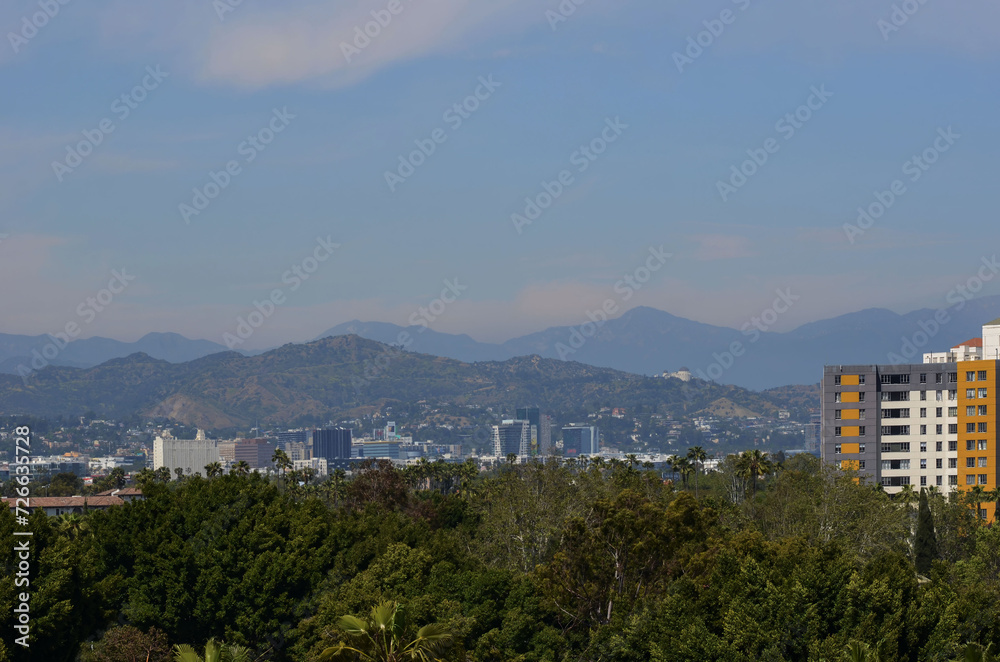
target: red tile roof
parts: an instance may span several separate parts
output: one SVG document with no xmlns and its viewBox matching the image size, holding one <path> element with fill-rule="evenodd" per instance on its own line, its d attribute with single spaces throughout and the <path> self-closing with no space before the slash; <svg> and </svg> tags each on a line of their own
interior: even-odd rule
<svg viewBox="0 0 1000 662">
<path fill-rule="evenodd" d="M 142 496 L 142 492 L 140 488 L 136 487 L 127 487 L 120 489 L 114 489 L 103 491 L 98 493 L 97 496 L 112 496 L 112 495 L 121 497 L 124 496 Z"/>
<path fill-rule="evenodd" d="M 31 497 L 29 502 L 30 508 L 72 508 L 85 506 L 95 508 L 103 508 L 126 503 L 122 499 L 116 496 L 73 496 L 71 497 Z M 2 498 L 9 508 L 14 508 L 16 504 L 16 498 Z"/>
<path fill-rule="evenodd" d="M 974 338 L 961 343 L 960 343 L 951 349 L 955 349 L 961 346 L 975 347 L 982 348 L 983 346 L 983 342 L 981 338 Z"/>
</svg>

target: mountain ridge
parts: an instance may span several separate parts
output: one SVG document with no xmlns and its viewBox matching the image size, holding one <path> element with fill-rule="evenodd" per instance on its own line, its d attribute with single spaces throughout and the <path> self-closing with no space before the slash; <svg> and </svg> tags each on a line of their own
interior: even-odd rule
<svg viewBox="0 0 1000 662">
<path fill-rule="evenodd" d="M 900 354 L 904 338 L 912 338 L 922 320 L 932 319 L 936 310 L 925 308 L 902 314 L 875 307 L 812 322 L 784 332 L 733 329 L 694 321 L 649 306 L 637 306 L 610 320 L 596 325 L 555 326 L 497 343 L 480 342 L 466 334 L 448 334 L 423 326 L 401 326 L 386 322 L 347 321 L 332 327 L 313 340 L 353 334 L 387 344 L 396 344 L 404 331 L 409 335 L 408 350 L 467 362 L 498 361 L 529 355 L 568 360 L 639 374 L 656 374 L 685 365 L 704 378 L 759 390 L 790 384 L 814 383 L 819 379 L 824 364 L 874 364 L 891 362 L 890 354 Z M 71 342 L 52 363 L 59 366 L 85 368 L 137 351 L 175 363 L 229 351 L 224 345 L 168 333 L 151 333 L 132 344 L 95 338 Z M 950 320 L 920 351 L 940 351 L 980 334 L 980 326 L 1000 315 L 1000 295 L 970 300 L 948 308 Z M 0 334 L 0 373 L 14 373 L 18 365 L 24 365 L 24 348 L 50 339 L 46 336 L 15 336 Z M 739 343 L 739 357 L 730 353 L 734 343 Z M 247 352 L 238 354 L 255 356 L 264 352 Z M 76 347 L 77 343 L 90 342 L 90 346 Z M 908 358 L 919 363 L 920 354 Z"/>
</svg>

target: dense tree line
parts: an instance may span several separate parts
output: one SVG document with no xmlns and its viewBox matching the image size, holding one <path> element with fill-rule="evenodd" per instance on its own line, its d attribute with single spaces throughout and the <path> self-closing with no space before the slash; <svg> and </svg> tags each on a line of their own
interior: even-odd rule
<svg viewBox="0 0 1000 662">
<path fill-rule="evenodd" d="M 32 646 L 28 652 L 4 636 L 0 660 L 111 662 L 172 659 L 177 651 L 197 657 L 211 640 L 252 660 L 303 661 L 350 658 L 367 646 L 423 646 L 448 660 L 490 661 L 883 660 L 955 660 L 969 643 L 1000 646 L 1000 527 L 981 525 L 966 501 L 925 492 L 917 509 L 913 493 L 892 501 L 883 491 L 801 454 L 778 466 L 762 455 L 728 459 L 717 472 L 701 474 L 698 451 L 685 458 L 695 468 L 687 489 L 632 461 L 510 464 L 480 475 L 473 464 L 425 463 L 400 471 L 387 462 L 371 462 L 351 478 L 339 473 L 321 482 L 210 471 L 211 477 L 143 474 L 144 501 L 68 518 L 31 517 Z M 12 561 L 7 560 L 0 589 L 3 630 L 11 633 L 15 592 Z M 13 549 L 14 518 L 0 513 L 0 542 Z"/>
</svg>

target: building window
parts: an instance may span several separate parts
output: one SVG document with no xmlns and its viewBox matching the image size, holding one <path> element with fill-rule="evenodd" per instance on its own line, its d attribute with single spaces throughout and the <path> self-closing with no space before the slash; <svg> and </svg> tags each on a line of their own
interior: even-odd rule
<svg viewBox="0 0 1000 662">
<path fill-rule="evenodd" d="M 970 388 L 966 390 L 966 398 L 969 399 L 975 399 L 976 397 L 976 389 L 972 388 Z"/>
<path fill-rule="evenodd" d="M 957 442 L 956 440 L 952 440 L 948 442 L 949 446 L 948 451 L 953 452 L 957 451 Z"/>
<path fill-rule="evenodd" d="M 859 381 L 859 385 L 864 385 L 865 383 L 865 375 L 859 375 L 858 377 Z"/>
<path fill-rule="evenodd" d="M 841 377 L 840 375 L 836 375 L 834 378 L 834 384 L 839 386 L 840 384 L 841 386 Z"/>
<path fill-rule="evenodd" d="M 920 452 L 926 452 L 927 450 L 927 442 L 920 442 Z"/>
<path fill-rule="evenodd" d="M 978 450 L 983 451 L 987 451 L 988 449 L 988 444 L 987 440 L 983 439 L 985 440 L 979 440 L 978 443 Z"/>
<path fill-rule="evenodd" d="M 940 373 L 936 373 L 935 376 L 935 383 L 940 385 L 943 381 L 943 375 Z"/>
<path fill-rule="evenodd" d="M 977 432 L 980 433 L 987 433 L 988 431 L 988 423 L 986 422 L 980 422 L 979 424 L 978 422 L 978 427 Z"/>
<path fill-rule="evenodd" d="M 936 458 L 936 468 L 938 469 L 942 469 L 943 467 L 943 463 L 942 459 L 938 458 L 937 460 Z"/>
<path fill-rule="evenodd" d="M 926 459 L 921 459 L 920 462 L 920 467 L 922 470 L 927 468 L 927 463 Z"/>
<path fill-rule="evenodd" d="M 936 435 L 937 433 L 939 435 L 943 433 L 943 425 L 938 423 L 935 427 L 936 431 Z M 938 446 L 940 446 L 940 442 L 938 442 Z M 940 448 L 937 449 L 940 450 Z"/>
<path fill-rule="evenodd" d="M 983 370 L 984 371 L 978 371 L 978 380 L 981 381 L 986 381 L 987 379 L 987 371 Z"/>
<path fill-rule="evenodd" d="M 976 476 L 973 474 L 969 474 L 967 475 L 966 476 L 966 485 L 973 485 L 975 484 Z"/>
<path fill-rule="evenodd" d="M 958 374 L 959 373 L 956 372 L 952 373 L 948 373 L 948 382 L 951 383 L 957 383 L 958 379 Z"/>
<path fill-rule="evenodd" d="M 841 454 L 841 448 L 842 448 L 841 444 L 836 444 L 834 448 L 834 451 L 837 455 Z"/>
<path fill-rule="evenodd" d="M 865 402 L 865 392 L 861 390 L 858 394 L 858 402 Z"/>
<path fill-rule="evenodd" d="M 958 409 L 957 407 L 949 407 L 948 410 L 948 416 L 951 417 L 957 417 L 957 413 Z"/>
<path fill-rule="evenodd" d="M 926 401 L 927 399 L 927 392 L 925 391 L 920 391 L 920 400 L 922 401 Z"/>
<path fill-rule="evenodd" d="M 927 416 L 927 408 L 920 408 L 920 415 L 919 413 L 920 418 L 926 418 Z"/>
<path fill-rule="evenodd" d="M 841 394 L 840 392 L 836 392 L 835 395 L 835 403 L 840 403 L 841 401 Z"/>
<path fill-rule="evenodd" d="M 979 405 L 978 408 L 978 415 L 983 416 L 989 415 L 988 414 L 988 412 L 987 405 Z"/>
<path fill-rule="evenodd" d="M 860 443 L 859 446 L 859 451 L 860 455 L 865 453 L 866 444 L 864 443 Z M 863 435 L 863 426 L 862 428 L 862 437 Z"/>
<path fill-rule="evenodd" d="M 926 486 L 927 482 L 926 480 L 926 476 L 920 476 L 920 485 L 922 486 Z"/>
<path fill-rule="evenodd" d="M 949 458 L 948 461 L 948 468 L 951 469 L 957 468 L 957 458 Z"/>
<path fill-rule="evenodd" d="M 836 410 L 835 411 L 835 420 L 840 420 L 841 418 L 841 414 L 842 410 L 838 409 Z"/>
<path fill-rule="evenodd" d="M 943 408 L 938 406 L 935 410 L 935 417 L 939 418 L 943 416 Z"/>
<path fill-rule="evenodd" d="M 949 390 L 948 393 L 948 397 L 949 401 L 956 401 L 957 399 L 957 390 Z"/>
<path fill-rule="evenodd" d="M 979 474 L 978 477 L 978 484 L 981 485 L 987 485 L 988 483 L 988 475 L 986 474 Z M 986 511 L 981 511 L 984 512 Z"/>
<path fill-rule="evenodd" d="M 935 400 L 939 402 L 943 401 L 943 392 L 941 391 L 936 391 L 935 396 L 936 394 L 936 396 Z"/>
<path fill-rule="evenodd" d="M 979 388 L 978 391 L 978 396 L 980 399 L 984 399 L 988 397 L 987 390 L 987 388 Z"/>
<path fill-rule="evenodd" d="M 936 477 L 936 485 L 938 486 L 942 486 L 943 484 L 942 476 L 938 475 Z"/>
<path fill-rule="evenodd" d="M 973 457 L 967 457 L 966 460 L 966 468 L 975 468 L 975 458 Z"/>
<path fill-rule="evenodd" d="M 939 441 L 935 443 L 935 451 L 938 452 L 942 452 L 943 448 L 943 443 Z M 940 433 L 940 427 L 942 426 L 938 426 L 938 433 Z"/>
<path fill-rule="evenodd" d="M 982 508 L 980 509 L 979 510 L 979 517 L 982 521 L 987 519 L 987 509 Z"/>
<path fill-rule="evenodd" d="M 859 426 L 859 436 L 864 437 L 862 436 L 866 436 L 866 431 L 865 433 L 866 426 Z M 864 452 L 863 449 L 863 445 L 862 443 L 860 452 Z"/>
<path fill-rule="evenodd" d="M 975 431 L 975 423 L 967 423 L 966 426 L 966 432 L 969 433 L 974 433 Z"/>
<path fill-rule="evenodd" d="M 903 460 L 881 460 L 881 468 L 883 471 L 896 470 L 910 470 L 910 460 L 905 459 Z"/>
<path fill-rule="evenodd" d="M 866 418 L 866 410 L 864 409 L 860 409 L 859 412 L 859 420 L 865 420 Z"/>
<path fill-rule="evenodd" d="M 986 457 L 981 457 L 979 458 L 978 459 L 978 467 L 981 468 L 988 468 L 988 458 Z"/>
<path fill-rule="evenodd" d="M 949 475 L 948 480 L 948 484 L 951 486 L 957 486 L 958 484 L 958 476 L 956 475 Z"/>
<path fill-rule="evenodd" d="M 919 378 L 919 383 L 923 384 L 927 383 L 927 374 L 925 373 L 920 373 Z"/>
<path fill-rule="evenodd" d="M 880 375 L 880 380 L 882 384 L 910 384 L 910 373 L 904 374 L 884 374 Z"/>
<path fill-rule="evenodd" d="M 966 408 L 966 416 L 975 416 L 976 414 L 976 406 L 974 405 L 968 405 Z"/>
<path fill-rule="evenodd" d="M 859 470 L 861 470 L 865 469 L 865 460 L 861 460 L 859 461 L 858 462 L 858 466 Z"/>
<path fill-rule="evenodd" d="M 922 435 L 926 435 L 927 433 L 927 425 L 920 425 L 920 434 Z"/>
<path fill-rule="evenodd" d="M 841 434 L 842 428 L 838 426 L 839 427 L 835 427 L 835 436 L 840 438 Z M 837 452 L 839 453 L 839 449 Z"/>
<path fill-rule="evenodd" d="M 966 381 L 976 381 L 976 373 L 973 371 L 967 371 L 966 374 Z"/>
<path fill-rule="evenodd" d="M 975 450 L 975 441 L 973 440 L 966 440 L 966 451 L 971 451 Z"/>
</svg>

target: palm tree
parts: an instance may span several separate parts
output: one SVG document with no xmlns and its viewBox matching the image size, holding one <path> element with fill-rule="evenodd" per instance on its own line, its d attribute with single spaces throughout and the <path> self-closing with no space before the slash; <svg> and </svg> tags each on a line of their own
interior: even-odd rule
<svg viewBox="0 0 1000 662">
<path fill-rule="evenodd" d="M 276 449 L 271 459 L 271 461 L 281 473 L 282 479 L 283 479 L 286 470 L 293 467 L 293 464 L 285 451 L 281 449 Z"/>
<path fill-rule="evenodd" d="M 975 514 L 977 521 L 981 521 L 981 505 L 983 500 L 987 498 L 987 493 L 982 486 L 977 484 L 968 490 L 966 495 L 967 503 L 975 506 Z"/>
<path fill-rule="evenodd" d="M 177 467 L 173 470 L 177 477 L 178 482 L 179 481 L 183 478 L 184 472 L 183 468 L 179 467 Z"/>
<path fill-rule="evenodd" d="M 451 642 L 452 636 L 441 624 L 428 624 L 419 629 L 413 639 L 408 636 L 405 607 L 393 601 L 383 601 L 372 609 L 367 619 L 346 615 L 339 619 L 337 626 L 347 634 L 352 644 L 341 642 L 324 650 L 318 658 L 323 662 L 347 654 L 362 662 L 401 662 L 405 660 L 417 660 L 421 662 L 439 662 L 444 648 Z"/>
<path fill-rule="evenodd" d="M 686 458 L 694 464 L 695 472 L 696 494 L 696 498 L 698 498 L 698 478 L 705 460 L 707 460 L 708 456 L 707 452 L 700 446 L 696 446 L 689 449 Z"/>
<path fill-rule="evenodd" d="M 997 487 L 986 492 L 986 497 L 995 503 L 993 523 L 997 522 L 1000 515 L 1000 485 Z"/>
<path fill-rule="evenodd" d="M 995 662 L 996 658 L 991 651 L 992 643 L 985 647 L 977 643 L 969 643 L 961 652 L 961 656 L 958 662 Z"/>
<path fill-rule="evenodd" d="M 752 489 L 753 497 L 755 500 L 757 489 L 757 478 L 765 476 L 773 471 L 773 464 L 766 454 L 758 449 L 755 449 L 746 451 L 740 455 L 739 462 L 740 471 L 746 476 L 752 478 Z"/>
<path fill-rule="evenodd" d="M 89 523 L 79 515 L 75 514 L 63 514 L 58 519 L 58 529 L 60 533 L 64 533 L 69 539 L 74 540 L 80 537 L 89 531 Z"/>
<path fill-rule="evenodd" d="M 884 658 L 880 651 L 883 646 L 884 640 L 879 642 L 878 646 L 872 647 L 865 643 L 852 640 L 845 649 L 842 658 L 845 662 L 881 662 Z"/>
<path fill-rule="evenodd" d="M 108 479 L 113 489 L 122 489 L 125 485 L 127 481 L 125 471 L 122 467 L 115 467 L 109 472 Z"/>
<path fill-rule="evenodd" d="M 676 479 L 677 470 L 677 466 L 681 459 L 678 455 L 674 454 L 667 457 L 666 462 L 671 468 L 672 477 Z"/>
<path fill-rule="evenodd" d="M 175 645 L 173 653 L 175 662 L 253 662 L 251 649 L 242 646 L 218 643 L 213 639 L 208 640 L 205 646 L 204 658 L 192 647 L 186 644 Z"/>
<path fill-rule="evenodd" d="M 250 471 L 250 467 L 248 463 L 244 460 L 240 460 L 234 465 L 230 471 L 231 474 L 236 475 L 241 477 L 245 477 L 249 475 Z"/>
<path fill-rule="evenodd" d="M 205 466 L 206 475 L 209 479 L 219 477 L 223 474 L 223 468 L 221 462 L 216 461 L 209 464 Z"/>
<path fill-rule="evenodd" d="M 905 484 L 897 495 L 904 504 L 911 505 L 919 499 L 919 496 L 911 484 Z"/>
</svg>

